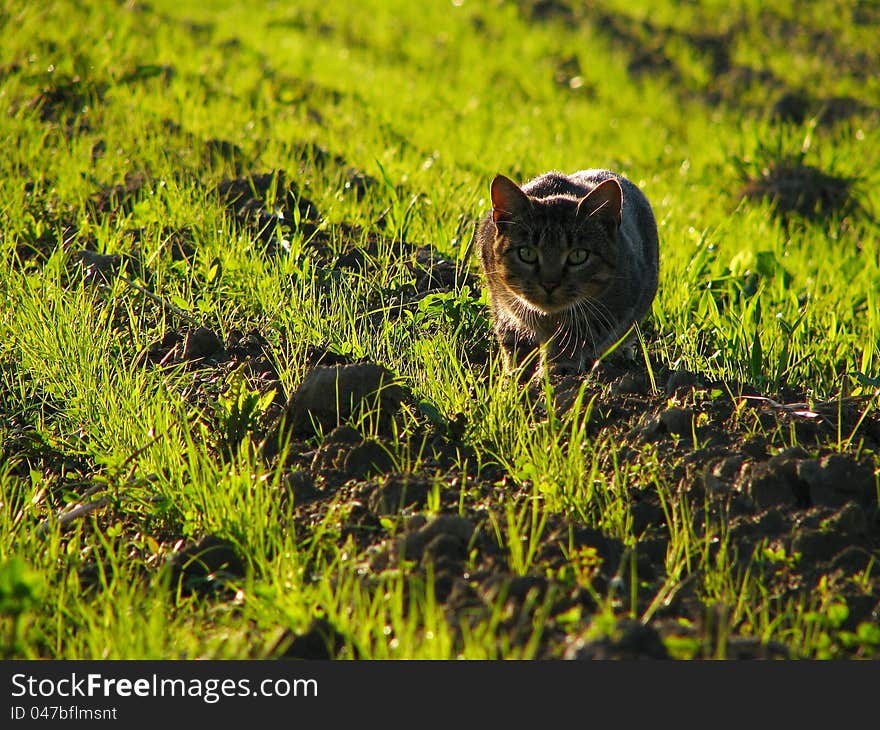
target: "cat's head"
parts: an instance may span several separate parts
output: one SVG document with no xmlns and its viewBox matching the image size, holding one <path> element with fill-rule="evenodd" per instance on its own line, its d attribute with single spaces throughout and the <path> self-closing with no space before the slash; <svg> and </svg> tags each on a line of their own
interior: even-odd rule
<svg viewBox="0 0 880 730">
<path fill-rule="evenodd" d="M 495 228 L 494 249 L 494 275 L 510 292 L 532 309 L 548 314 L 575 308 L 582 302 L 598 299 L 616 277 L 619 227 L 621 222 L 622 191 L 617 179 L 606 179 L 580 200 L 563 194 L 540 199 L 529 196 L 507 177 L 498 174 L 491 184 L 492 216 Z"/>
</svg>

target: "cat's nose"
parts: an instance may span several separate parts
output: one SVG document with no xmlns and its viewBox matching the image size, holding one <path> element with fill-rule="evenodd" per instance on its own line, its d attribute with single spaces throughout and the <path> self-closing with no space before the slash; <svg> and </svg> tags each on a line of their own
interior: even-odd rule
<svg viewBox="0 0 880 730">
<path fill-rule="evenodd" d="M 553 291 L 559 287 L 560 283 L 561 282 L 555 281 L 551 282 L 543 282 L 542 287 L 545 291 L 548 296 L 552 294 Z"/>
</svg>

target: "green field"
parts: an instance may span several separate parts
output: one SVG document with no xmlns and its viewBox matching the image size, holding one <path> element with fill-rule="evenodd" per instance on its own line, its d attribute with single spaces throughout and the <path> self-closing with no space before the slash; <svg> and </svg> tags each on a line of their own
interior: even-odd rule
<svg viewBox="0 0 880 730">
<path fill-rule="evenodd" d="M 880 518 L 878 504 L 880 457 L 880 64 L 875 53 L 880 11 L 876 2 L 577 2 L 566 0 L 294 2 L 0 2 L 0 611 L 0 658 L 520 658 L 670 656 L 678 658 L 880 658 Z M 506 380 L 489 324 L 485 289 L 466 247 L 497 172 L 523 182 L 544 171 L 613 168 L 640 186 L 654 207 L 660 234 L 660 286 L 634 363 L 610 358 L 594 374 L 521 386 Z M 367 380 L 365 362 L 386 368 L 385 389 L 347 414 L 298 389 L 315 367 L 342 367 Z"/>
</svg>

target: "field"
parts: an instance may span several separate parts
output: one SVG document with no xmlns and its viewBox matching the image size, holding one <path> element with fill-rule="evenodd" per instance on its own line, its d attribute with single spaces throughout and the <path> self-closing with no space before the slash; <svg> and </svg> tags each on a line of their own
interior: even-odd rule
<svg viewBox="0 0 880 730">
<path fill-rule="evenodd" d="M 880 10 L 876 2 L 577 2 L 564 0 L 293 2 L 0 2 L 0 658 L 880 658 L 880 411 L 880 63 L 875 52 Z M 640 327 L 635 361 L 613 351 L 591 373 L 522 385 L 505 378 L 475 257 L 467 249 L 496 172 L 523 181 L 552 168 L 570 172 L 593 166 L 618 170 L 640 186 L 654 206 L 660 233 L 660 286 L 652 312 Z"/>
</svg>

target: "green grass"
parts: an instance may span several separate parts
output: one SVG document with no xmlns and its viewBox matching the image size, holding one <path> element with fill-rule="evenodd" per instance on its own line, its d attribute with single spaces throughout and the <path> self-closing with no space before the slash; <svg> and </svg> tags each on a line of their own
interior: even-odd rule
<svg viewBox="0 0 880 730">
<path fill-rule="evenodd" d="M 283 390 L 290 394 L 305 374 L 308 344 L 384 364 L 444 420 L 465 414 L 461 472 L 497 463 L 516 488 L 491 514 L 493 533 L 515 575 L 542 570 L 535 553 L 551 516 L 595 528 L 631 547 L 637 546 L 626 505 L 628 487 L 648 485 L 663 497 L 670 537 L 666 577 L 647 618 L 686 583 L 707 608 L 724 605 L 724 618 L 689 627 L 670 650 L 680 656 L 726 656 L 727 628 L 806 657 L 834 656 L 857 645 L 876 656 L 876 636 L 845 631 L 833 584 L 784 602 L 763 581 L 760 561 L 782 560 L 773 550 L 744 565 L 717 514 L 696 531 L 692 522 L 705 506 L 678 497 L 647 445 L 636 466 L 619 461 L 615 438 L 587 435 L 589 393 L 573 411 L 536 420 L 522 391 L 505 383 L 494 355 L 485 369 L 463 357 L 469 343 L 489 336 L 477 291 L 406 316 L 394 302 L 413 276 L 394 242 L 430 243 L 453 260 L 462 259 L 474 219 L 486 209 L 488 183 L 498 171 L 522 180 L 550 169 L 615 168 L 640 185 L 654 206 L 661 239 L 660 285 L 644 342 L 655 366 L 696 371 L 713 380 L 751 383 L 769 395 L 790 384 L 818 401 L 874 393 L 880 374 L 880 228 L 872 214 L 880 208 L 880 76 L 873 65 L 876 24 L 856 24 L 849 2 L 812 3 L 805 17 L 798 3 L 653 3 L 601 2 L 642 45 L 662 51 L 671 67 L 628 71 L 634 50 L 574 2 L 570 15 L 529 20 L 529 2 L 408 3 L 388 0 L 254 4 L 154 0 L 140 3 L 0 3 L 0 331 L 0 656 L 71 658 L 269 657 L 285 628 L 301 633 L 317 615 L 344 629 L 347 655 L 369 658 L 533 657 L 537 654 L 547 607 L 530 605 L 526 629 L 502 599 L 472 621 L 453 622 L 434 598 L 430 577 L 406 567 L 370 576 L 343 528 L 348 507 L 344 501 L 307 535 L 296 534 L 283 467 L 266 465 L 251 437 L 267 404 L 250 391 L 224 395 L 232 375 L 142 366 L 137 356 L 181 319 L 117 277 L 101 285 L 79 283 L 71 253 L 87 246 L 105 254 L 137 252 L 150 281 L 131 263 L 125 275 L 226 337 L 232 329 L 265 333 Z M 242 172 L 282 170 L 323 215 L 322 234 L 335 252 L 376 238 L 381 265 L 366 273 L 325 271 L 308 253 L 312 230 L 294 220 L 287 255 L 265 257 L 254 235 L 233 225 L 213 190 L 236 173 L 232 161 L 207 154 L 210 139 L 235 143 Z M 858 207 L 814 218 L 775 216 L 770 201 L 740 198 L 744 185 L 785 159 L 852 180 Z M 219 534 L 246 556 L 246 575 L 218 597 L 176 595 L 168 562 L 176 542 Z M 851 95 L 873 109 L 835 123 L 773 121 L 769 107 L 787 88 L 820 99 Z M 771 70 L 774 78 L 737 88 L 687 36 L 730 32 L 731 64 Z M 595 616 L 571 615 L 571 632 L 614 633 L 614 616 L 639 616 L 633 599 L 597 589 Z M 132 172 L 146 172 L 149 181 L 123 210 L 96 211 L 93 196 Z M 412 437 L 425 423 L 424 413 L 406 412 L 393 456 L 413 470 L 428 462 Z M 53 518 L 92 486 L 108 499 L 102 508 L 64 528 Z M 573 548 L 567 582 L 591 587 L 591 563 Z M 826 33 L 825 61 L 785 23 Z M 360 199 L 345 187 L 348 166 L 375 180 Z M 194 253 L 187 261 L 172 257 L 173 233 L 188 234 Z M 302 153 L 309 142 L 345 159 L 341 166 Z M 838 448 L 857 452 L 858 439 L 842 433 Z M 437 491 L 466 490 L 437 478 Z"/>
</svg>

